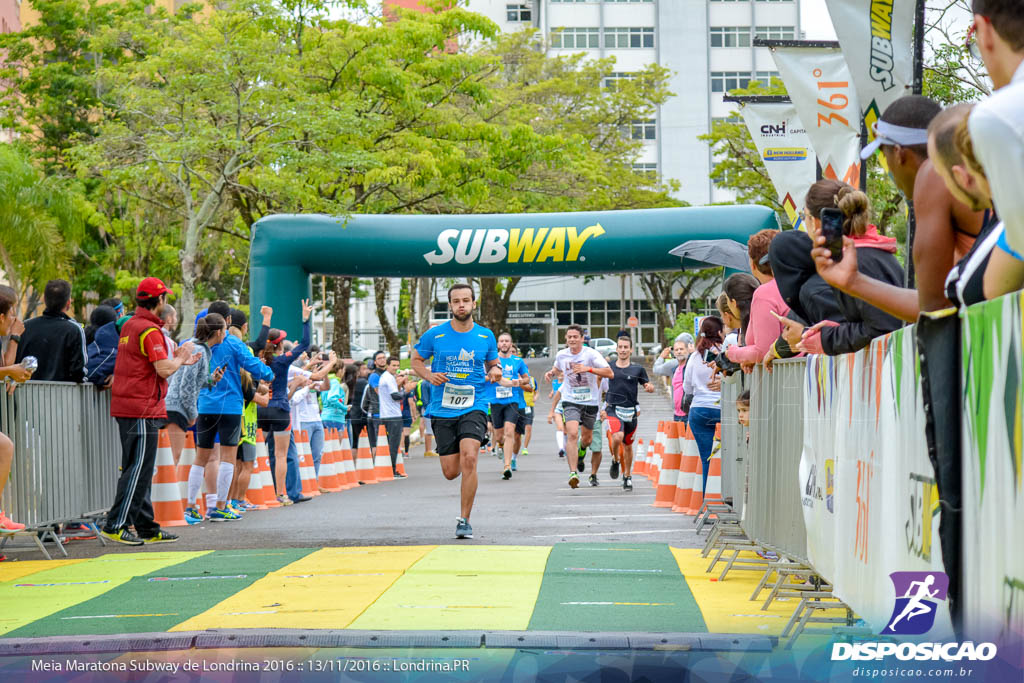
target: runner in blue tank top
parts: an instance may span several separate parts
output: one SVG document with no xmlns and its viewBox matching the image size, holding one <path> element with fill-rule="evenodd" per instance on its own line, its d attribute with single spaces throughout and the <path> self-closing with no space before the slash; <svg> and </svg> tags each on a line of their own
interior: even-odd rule
<svg viewBox="0 0 1024 683">
<path fill-rule="evenodd" d="M 434 386 L 430 393 L 429 413 L 443 474 L 449 481 L 461 475 L 461 516 L 457 520 L 456 538 L 473 538 L 469 519 L 477 488 L 477 463 L 480 447 L 487 437 L 487 405 L 495 399 L 495 385 L 502 380 L 502 371 L 498 361 L 498 350 L 493 332 L 474 323 L 475 295 L 471 285 L 457 283 L 447 291 L 452 319 L 427 331 L 411 351 L 410 365 L 414 372 Z M 430 369 L 426 365 L 426 360 L 431 360 Z"/>
</svg>

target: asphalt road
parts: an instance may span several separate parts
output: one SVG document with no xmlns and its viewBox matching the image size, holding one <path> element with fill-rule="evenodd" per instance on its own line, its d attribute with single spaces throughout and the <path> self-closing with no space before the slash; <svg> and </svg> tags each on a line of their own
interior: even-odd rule
<svg viewBox="0 0 1024 683">
<path fill-rule="evenodd" d="M 437 544 L 455 543 L 517 545 L 550 545 L 560 542 L 662 542 L 678 547 L 701 547 L 703 539 L 693 532 L 692 517 L 652 507 L 656 491 L 646 477 L 635 477 L 632 493 L 621 489 L 621 478 L 612 481 L 607 474 L 611 459 L 606 446 L 597 487 L 591 487 L 583 477 L 579 489 L 569 489 L 567 460 L 558 457 L 554 426 L 547 423 L 550 385 L 542 382 L 529 454 L 518 459 L 519 468 L 510 481 L 501 479 L 502 461 L 494 456 L 481 456 L 479 463 L 479 486 L 471 520 L 475 538 L 457 542 L 453 535 L 459 510 L 459 479 L 448 481 L 443 478 L 437 458 L 424 458 L 422 445 L 413 447 L 411 457 L 406 460 L 407 479 L 322 495 L 308 502 L 284 508 L 250 512 L 242 521 L 170 528 L 182 538 L 178 543 L 158 546 L 162 550 Z M 656 435 L 657 421 L 671 418 L 670 400 L 660 390 L 652 395 L 641 392 L 641 416 L 638 436 L 646 443 Z M 66 546 L 71 557 L 88 557 L 112 551 L 93 541 L 73 541 Z M 529 361 L 531 373 L 540 378 L 549 365 L 545 359 Z M 17 552 L 19 558 L 36 560 L 38 552 Z M 116 550 L 139 550 L 124 546 L 112 546 Z"/>
</svg>

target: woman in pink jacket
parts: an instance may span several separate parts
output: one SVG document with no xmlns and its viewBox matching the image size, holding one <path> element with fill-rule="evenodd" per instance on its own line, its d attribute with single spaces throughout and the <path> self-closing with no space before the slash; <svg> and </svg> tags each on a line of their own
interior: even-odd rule
<svg viewBox="0 0 1024 683">
<path fill-rule="evenodd" d="M 775 281 L 768 255 L 770 243 L 780 231 L 766 229 L 752 235 L 747 242 L 752 274 L 759 284 L 751 298 L 748 316 L 742 316 L 738 306 L 733 312 L 744 320 L 742 332 L 742 346 L 730 346 L 726 352 L 728 359 L 741 364 L 744 372 L 750 373 L 754 366 L 763 359 L 771 345 L 783 331 L 783 325 L 775 316 L 785 317 L 790 309 L 783 299 Z M 729 280 L 726 281 L 726 292 L 730 299 L 730 308 L 737 297 L 730 293 Z"/>
</svg>

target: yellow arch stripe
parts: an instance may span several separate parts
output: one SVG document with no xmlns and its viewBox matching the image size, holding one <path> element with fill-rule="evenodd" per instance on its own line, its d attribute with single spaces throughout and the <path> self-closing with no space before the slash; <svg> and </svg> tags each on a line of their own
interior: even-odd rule
<svg viewBox="0 0 1024 683">
<path fill-rule="evenodd" d="M 155 332 L 159 328 L 151 327 L 146 330 L 140 335 L 139 339 L 140 351 L 143 355 L 148 357 L 144 347 L 144 342 L 147 336 L 151 333 Z"/>
</svg>

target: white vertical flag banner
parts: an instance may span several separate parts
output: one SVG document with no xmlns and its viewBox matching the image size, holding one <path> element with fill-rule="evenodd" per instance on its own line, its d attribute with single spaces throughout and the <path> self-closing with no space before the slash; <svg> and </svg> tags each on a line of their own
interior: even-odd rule
<svg viewBox="0 0 1024 683">
<path fill-rule="evenodd" d="M 816 158 L 810 140 L 793 104 L 773 102 L 769 103 L 744 103 L 740 112 L 777 193 L 778 198 L 791 225 L 797 229 L 804 229 L 802 209 L 807 191 L 816 178 Z"/>
<path fill-rule="evenodd" d="M 825 177 L 843 181 L 855 187 L 860 187 L 860 111 L 855 90 L 852 85 L 849 69 L 841 51 L 835 48 L 801 47 L 772 47 L 772 54 L 790 98 L 801 121 L 806 122 L 806 131 L 816 153 Z"/>
<path fill-rule="evenodd" d="M 888 106 L 901 97 L 912 93 L 913 73 L 913 37 L 916 1 L 904 0 L 825 0 L 855 86 L 869 139 L 874 139 L 873 125 Z"/>
</svg>

